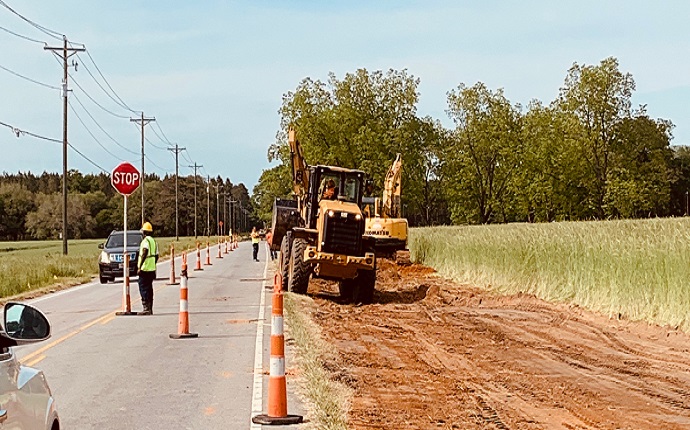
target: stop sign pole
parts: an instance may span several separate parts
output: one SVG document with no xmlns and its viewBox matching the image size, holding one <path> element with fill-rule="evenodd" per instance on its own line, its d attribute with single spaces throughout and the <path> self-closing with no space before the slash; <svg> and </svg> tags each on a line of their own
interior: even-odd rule
<svg viewBox="0 0 690 430">
<path fill-rule="evenodd" d="M 136 313 L 131 311 L 129 272 L 129 254 L 127 251 L 127 229 L 128 196 L 132 194 L 140 185 L 141 175 L 134 165 L 128 162 L 123 162 L 112 171 L 111 178 L 111 183 L 118 192 L 124 196 L 124 210 L 123 265 L 123 273 L 124 277 L 123 288 L 123 307 L 121 312 L 116 312 L 116 315 L 135 315 Z"/>
</svg>

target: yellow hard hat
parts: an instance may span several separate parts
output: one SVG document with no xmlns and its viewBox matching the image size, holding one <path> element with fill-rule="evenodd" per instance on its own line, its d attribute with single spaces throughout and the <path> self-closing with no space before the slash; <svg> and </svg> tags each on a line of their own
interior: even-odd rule
<svg viewBox="0 0 690 430">
<path fill-rule="evenodd" d="M 145 222 L 142 226 L 141 230 L 144 231 L 149 232 L 153 232 L 153 228 L 150 222 Z"/>
</svg>

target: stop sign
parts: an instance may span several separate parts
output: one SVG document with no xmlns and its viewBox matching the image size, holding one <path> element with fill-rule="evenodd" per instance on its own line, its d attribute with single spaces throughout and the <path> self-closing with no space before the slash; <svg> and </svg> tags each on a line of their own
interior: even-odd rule
<svg viewBox="0 0 690 430">
<path fill-rule="evenodd" d="M 111 178 L 111 183 L 116 190 L 121 194 L 128 196 L 132 194 L 140 185 L 140 172 L 130 162 L 123 162 L 112 171 Z"/>
</svg>

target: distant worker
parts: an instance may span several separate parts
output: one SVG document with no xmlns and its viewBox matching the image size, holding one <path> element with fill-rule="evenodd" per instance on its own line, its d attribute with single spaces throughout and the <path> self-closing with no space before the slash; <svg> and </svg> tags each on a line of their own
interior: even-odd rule
<svg viewBox="0 0 690 430">
<path fill-rule="evenodd" d="M 137 315 L 153 315 L 153 284 L 156 274 L 156 265 L 158 258 L 158 251 L 156 242 L 152 237 L 153 230 L 152 226 L 149 222 L 145 222 L 140 230 L 144 236 L 140 244 L 139 257 L 137 267 L 138 283 L 142 302 L 143 310 Z"/>
<path fill-rule="evenodd" d="M 266 234 L 266 241 L 270 256 L 272 261 L 277 257 L 277 252 L 272 249 L 272 241 L 273 237 L 272 228 L 271 230 L 270 228 Z"/>
<path fill-rule="evenodd" d="M 323 192 L 322 198 L 325 199 L 334 200 L 336 197 L 336 191 L 335 182 L 333 179 L 329 179 L 326 184 L 326 186 Z"/>
<path fill-rule="evenodd" d="M 253 226 L 251 234 L 251 238 L 253 249 L 253 260 L 257 262 L 259 262 L 258 255 L 260 239 L 260 236 L 255 226 L 254 228 Z"/>
</svg>

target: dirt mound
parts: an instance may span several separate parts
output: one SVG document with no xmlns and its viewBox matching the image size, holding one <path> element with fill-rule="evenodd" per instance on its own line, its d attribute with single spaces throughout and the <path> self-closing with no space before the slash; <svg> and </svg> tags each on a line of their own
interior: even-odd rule
<svg viewBox="0 0 690 430">
<path fill-rule="evenodd" d="M 456 284 L 435 275 L 433 269 L 417 265 L 399 267 L 386 261 L 380 263 L 374 304 L 358 306 L 339 303 L 336 283 L 314 280 L 309 285 L 317 306 L 314 316 L 328 342 L 338 351 L 340 367 L 334 376 L 347 382 L 355 391 L 350 418 L 353 429 L 649 429 L 690 429 L 690 338 L 681 332 L 645 324 L 611 320 L 574 306 L 551 304 L 529 295 L 498 296 L 476 288 Z"/>
</svg>

